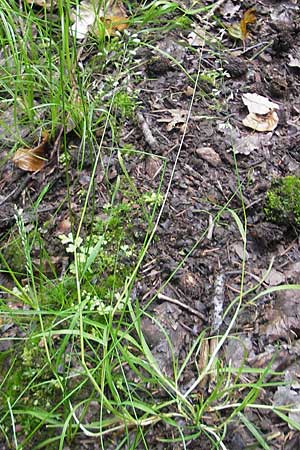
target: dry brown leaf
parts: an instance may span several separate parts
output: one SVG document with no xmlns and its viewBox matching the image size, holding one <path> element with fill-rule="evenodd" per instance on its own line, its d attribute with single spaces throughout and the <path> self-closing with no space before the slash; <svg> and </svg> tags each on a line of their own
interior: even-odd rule
<svg viewBox="0 0 300 450">
<path fill-rule="evenodd" d="M 252 24 L 256 22 L 255 9 L 256 8 L 251 8 L 247 10 L 246 10 L 240 22 L 240 27 L 243 41 L 244 40 L 247 38 L 247 26 L 248 24 Z"/>
<path fill-rule="evenodd" d="M 173 118 L 166 118 L 158 119 L 158 122 L 166 122 L 167 124 L 167 128 L 166 126 L 167 131 L 171 131 L 175 128 L 181 128 L 183 124 L 185 124 L 187 118 L 188 112 L 188 110 L 180 109 L 169 109 L 168 112 L 172 117 Z"/>
<path fill-rule="evenodd" d="M 121 1 L 114 1 L 109 9 L 104 16 L 100 18 L 105 24 L 106 31 L 109 36 L 114 35 L 117 30 L 121 32 L 128 28 L 128 18 L 124 7 Z"/>
<path fill-rule="evenodd" d="M 49 136 L 47 132 L 44 132 L 42 136 L 42 140 L 40 144 L 33 148 L 21 148 L 17 150 L 13 158 L 14 164 L 19 168 L 25 171 L 34 172 L 41 170 L 46 164 L 45 155 L 48 146 L 48 142 Z"/>
<path fill-rule="evenodd" d="M 107 17 L 108 16 L 101 18 L 101 21 L 105 24 L 105 28 L 107 33 L 109 36 L 113 36 L 116 32 L 116 31 L 120 31 L 121 32 L 128 28 L 128 20 L 123 17 L 117 16 L 113 16 Z"/>
<path fill-rule="evenodd" d="M 229 34 L 236 39 L 239 39 L 245 41 L 246 39 L 248 34 L 247 30 L 247 26 L 248 24 L 252 24 L 256 22 L 255 9 L 256 8 L 251 8 L 247 10 L 246 10 L 240 22 L 235 23 L 228 27 L 227 28 Z"/>
<path fill-rule="evenodd" d="M 247 106 L 249 113 L 247 117 L 243 121 L 244 126 L 248 127 L 256 131 L 263 132 L 273 131 L 277 127 L 279 120 L 277 113 L 276 114 L 275 109 L 279 109 L 279 106 L 277 104 L 270 101 L 265 97 L 262 96 L 255 93 L 247 93 L 242 96 L 243 103 Z"/>
<path fill-rule="evenodd" d="M 245 126 L 259 132 L 267 132 L 272 131 L 277 127 L 279 120 L 277 113 L 274 111 L 270 111 L 268 114 L 262 115 L 257 114 L 253 113 L 249 113 L 243 121 L 244 126 Z"/>
</svg>

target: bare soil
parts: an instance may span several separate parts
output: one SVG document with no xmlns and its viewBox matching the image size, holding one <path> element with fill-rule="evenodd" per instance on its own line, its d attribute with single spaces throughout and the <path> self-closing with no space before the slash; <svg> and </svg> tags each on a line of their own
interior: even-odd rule
<svg viewBox="0 0 300 450">
<path fill-rule="evenodd" d="M 216 224 L 212 220 L 226 204 L 242 217 L 242 206 L 244 202 L 248 222 L 244 290 L 258 284 L 272 261 L 272 269 L 260 289 L 287 283 L 300 283 L 299 240 L 297 232 L 286 225 L 280 226 L 267 221 L 264 212 L 265 195 L 273 179 L 289 175 L 300 175 L 300 66 L 291 66 L 291 61 L 300 57 L 300 7 L 298 1 L 242 1 L 226 0 L 214 14 L 227 24 L 240 20 L 242 13 L 249 7 L 256 7 L 257 22 L 249 27 L 249 35 L 245 45 L 229 37 L 212 17 L 207 32 L 210 40 L 202 44 L 189 46 L 191 29 L 169 31 L 153 38 L 160 50 L 171 55 L 173 59 L 168 59 L 157 51 L 143 48 L 136 55 L 139 74 L 131 78 L 129 88 L 138 95 L 139 106 L 133 118 L 124 121 L 118 143 L 120 147 L 131 144 L 135 148 L 167 159 L 163 188 L 165 193 L 175 162 L 176 166 L 167 202 L 158 226 L 156 237 L 147 254 L 133 292 L 143 306 L 153 299 L 148 309 L 169 333 L 177 357 L 181 360 L 202 330 L 211 326 L 211 335 L 215 334 L 216 309 L 213 300 L 219 285 L 224 310 L 239 293 L 242 270 L 243 244 L 239 230 L 232 214 L 225 210 Z M 241 364 L 261 368 L 271 364 L 273 370 L 283 371 L 282 380 L 293 381 L 295 389 L 283 392 L 278 388 L 259 393 L 260 399 L 270 404 L 289 402 L 292 395 L 300 397 L 300 294 L 295 291 L 283 291 L 262 297 L 253 304 L 246 303 L 233 330 L 240 340 L 229 340 L 222 352 L 222 359 L 236 367 Z M 58 171 L 55 157 L 43 171 L 29 175 L 15 168 L 8 161 L 2 171 L 0 183 L 1 191 L 0 227 L 2 240 L 7 239 L 14 224 L 14 205 L 22 207 L 29 224 L 33 214 L 31 205 L 38 197 L 45 183 L 50 183 L 50 188 L 34 216 L 41 223 L 49 222 L 47 241 L 50 254 L 57 259 L 57 273 L 63 269 L 61 250 L 57 245 L 57 227 L 62 227 L 69 215 L 69 205 L 65 202 L 52 221 L 51 216 L 68 190 L 64 170 Z M 279 124 L 273 132 L 256 133 L 241 124 L 248 112 L 241 99 L 243 93 L 258 93 L 279 105 Z M 299 432 L 294 431 L 269 412 L 249 412 L 249 419 L 269 438 L 270 449 L 300 449 Z M 126 160 L 126 169 L 140 192 L 157 191 L 163 161 L 152 156 L 143 157 L 130 155 Z M 99 167 L 94 194 L 97 215 L 101 213 L 121 169 L 116 154 L 105 155 L 103 167 L 109 167 L 108 175 Z M 142 326 L 146 339 L 161 367 L 167 373 L 172 370 L 172 359 L 164 336 L 150 319 L 143 319 Z M 72 155 L 69 171 L 69 183 L 71 187 L 73 221 L 82 207 L 81 190 L 86 188 L 89 181 L 90 162 L 86 160 L 82 171 L 78 173 L 76 156 Z M 229 450 L 249 449 L 254 439 L 237 420 L 231 425 L 224 443 Z M 147 433 L 149 448 L 161 449 L 176 448 L 159 442 L 160 437 L 169 438 L 171 431 L 159 424 Z M 184 124 L 191 104 L 192 84 L 179 65 L 195 80 L 200 61 L 200 76 L 187 128 Z M 70 448 L 99 449 L 99 444 L 83 437 Z M 189 443 L 192 449 L 211 449 L 212 444 L 201 437 Z M 187 390 L 197 376 L 192 363 L 182 388 Z M 137 214 L 135 218 L 136 242 L 144 233 Z M 233 310 L 216 329 L 220 333 L 227 329 Z M 118 436 L 107 442 L 107 449 L 115 448 Z M 69 145 L 77 145 L 77 137 L 69 133 Z M 213 84 L 211 76 L 213 70 L 219 75 Z M 209 388 L 208 384 L 201 388 L 203 397 Z M 107 136 L 104 143 L 109 147 L 112 137 Z M 210 234 L 204 233 L 210 226 Z"/>
</svg>

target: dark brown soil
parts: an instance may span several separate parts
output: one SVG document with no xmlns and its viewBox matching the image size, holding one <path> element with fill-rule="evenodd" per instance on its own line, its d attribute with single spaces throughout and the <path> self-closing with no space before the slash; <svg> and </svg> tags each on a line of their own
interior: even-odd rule
<svg viewBox="0 0 300 450">
<path fill-rule="evenodd" d="M 225 23 L 237 22 L 247 7 L 256 7 L 257 22 L 249 27 L 250 32 L 245 47 L 222 32 L 218 23 L 212 19 L 207 31 L 211 39 L 202 46 L 187 46 L 192 29 L 164 32 L 156 44 L 162 51 L 171 55 L 172 59 L 164 58 L 155 50 L 139 51 L 136 56 L 140 77 L 132 77 L 130 88 L 138 94 L 139 105 L 135 117 L 124 122 L 118 146 L 131 144 L 134 148 L 166 158 L 167 163 L 163 187 L 165 193 L 175 164 L 175 170 L 166 204 L 159 222 L 155 239 L 148 251 L 134 289 L 134 294 L 143 305 L 150 303 L 148 310 L 167 330 L 174 346 L 175 357 L 182 359 L 200 332 L 207 327 L 212 327 L 211 335 L 225 331 L 233 312 L 214 330 L 216 284 L 220 282 L 223 301 L 223 311 L 238 294 L 241 281 L 243 245 L 238 227 L 228 208 L 235 211 L 243 221 L 243 204 L 247 214 L 246 268 L 244 290 L 256 285 L 273 261 L 272 268 L 260 290 L 286 283 L 300 283 L 300 250 L 297 232 L 287 226 L 279 226 L 267 220 L 264 213 L 264 199 L 273 179 L 289 175 L 300 175 L 300 68 L 290 66 L 291 58 L 300 58 L 300 7 L 298 1 L 248 1 L 242 2 L 227 0 L 214 14 Z M 222 352 L 222 359 L 236 367 L 240 364 L 260 368 L 272 364 L 273 370 L 283 371 L 282 380 L 290 376 L 297 385 L 294 391 L 299 397 L 300 313 L 300 296 L 297 292 L 283 291 L 259 298 L 254 304 L 246 304 L 252 298 L 248 295 L 233 332 L 239 335 L 239 341 L 229 340 Z M 64 170 L 58 171 L 54 159 L 43 171 L 30 175 L 13 168 L 9 161 L 3 168 L 0 181 L 1 191 L 0 227 L 2 240 L 7 239 L 14 224 L 14 204 L 22 207 L 29 224 L 33 216 L 31 205 L 39 195 L 46 182 L 50 187 L 34 218 L 42 223 L 49 220 L 65 195 L 67 186 Z M 279 124 L 273 132 L 257 133 L 243 126 L 242 120 L 248 114 L 241 97 L 245 93 L 257 93 L 279 104 Z M 249 418 L 263 434 L 275 436 L 268 442 L 271 449 L 300 449 L 299 434 L 268 412 L 259 414 L 248 411 Z M 129 156 L 126 161 L 127 170 L 140 192 L 157 191 L 162 160 L 154 157 Z M 120 170 L 117 154 L 106 156 L 103 165 L 97 176 L 94 197 L 97 208 L 94 214 L 100 214 Z M 172 368 L 171 356 L 164 336 L 150 319 L 143 319 L 142 328 L 146 339 L 161 367 L 167 374 Z M 80 173 L 74 156 L 70 163 L 69 178 L 73 197 L 71 221 L 75 221 L 82 206 L 80 191 L 88 186 L 90 170 L 88 160 Z M 253 438 L 237 420 L 231 424 L 224 442 L 229 450 L 242 450 L 253 444 Z M 53 238 L 69 216 L 68 204 L 64 204 L 49 224 L 48 247 L 53 258 L 61 256 Z M 148 449 L 170 449 L 176 447 L 159 443 L 160 438 L 171 438 L 171 432 L 160 424 L 147 432 Z M 191 104 L 193 87 L 175 59 L 194 80 L 200 63 L 200 77 L 186 130 L 184 123 Z M 262 394 L 260 398 L 268 404 L 284 401 L 277 387 Z M 205 450 L 213 447 L 203 437 L 191 441 L 189 448 Z M 71 448 L 99 449 L 99 444 L 83 438 Z M 187 389 L 196 376 L 192 365 L 184 382 Z M 213 69 L 221 73 L 214 84 L 204 74 Z M 143 229 L 137 217 L 135 227 L 142 237 Z M 116 441 L 107 441 L 107 449 L 116 448 Z M 76 145 L 77 138 L 69 133 L 68 140 Z M 202 386 L 201 395 L 207 395 L 208 386 Z M 253 135 L 259 135 L 255 143 L 248 144 Z M 61 259 L 56 269 L 59 274 L 63 264 Z M 212 222 L 227 204 L 216 223 Z M 238 7 L 234 15 L 230 16 L 231 8 Z M 151 131 L 150 139 L 145 126 L 145 122 Z M 106 145 L 110 146 L 110 136 L 106 137 Z M 179 304 L 172 303 L 168 298 L 178 300 Z M 193 20 L 201 26 L 200 17 Z"/>
</svg>

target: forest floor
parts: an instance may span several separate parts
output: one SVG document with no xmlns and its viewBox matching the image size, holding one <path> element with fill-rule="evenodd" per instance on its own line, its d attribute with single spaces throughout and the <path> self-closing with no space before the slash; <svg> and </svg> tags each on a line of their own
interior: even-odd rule
<svg viewBox="0 0 300 450">
<path fill-rule="evenodd" d="M 49 6 L 3 3 L 1 31 L 0 200 L 0 368 L 0 449 L 186 449 L 300 449 L 300 244 L 297 229 L 297 211 L 289 211 L 279 219 L 268 208 L 268 193 L 283 176 L 300 176 L 300 1 L 159 1 L 143 3 L 125 2 L 121 5 L 127 16 L 126 29 L 109 34 L 105 28 L 77 39 L 69 34 L 71 4 L 59 2 Z M 258 119 L 266 131 L 258 131 L 245 125 L 246 99 L 272 102 Z M 38 148 L 38 156 L 30 156 L 19 147 Z M 29 165 L 42 163 L 37 172 Z"/>
</svg>

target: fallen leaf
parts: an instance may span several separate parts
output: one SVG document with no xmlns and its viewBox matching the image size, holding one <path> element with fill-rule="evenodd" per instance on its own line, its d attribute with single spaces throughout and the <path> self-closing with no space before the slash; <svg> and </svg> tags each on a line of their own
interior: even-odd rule
<svg viewBox="0 0 300 450">
<path fill-rule="evenodd" d="M 246 93 L 248 94 L 243 94 L 242 97 L 243 102 L 247 107 L 249 111 L 249 113 L 262 114 L 266 114 L 275 109 L 279 109 L 278 105 L 270 101 L 265 97 L 262 96 L 255 93 Z"/>
<path fill-rule="evenodd" d="M 289 424 L 289 429 L 298 429 L 297 427 L 300 421 L 300 394 L 298 390 L 294 390 L 291 386 L 279 386 L 275 392 L 273 401 L 275 406 L 285 406 L 289 408 L 288 412 L 288 416 L 291 421 Z"/>
<path fill-rule="evenodd" d="M 104 24 L 106 32 L 108 36 L 114 35 L 116 31 L 124 31 L 128 26 L 128 18 L 124 6 L 120 0 L 110 0 L 104 7 L 97 2 L 83 0 L 80 4 L 75 13 L 71 13 L 71 18 L 74 22 L 70 29 L 77 39 L 84 39 L 90 30 L 96 35 L 100 23 Z"/>
<path fill-rule="evenodd" d="M 298 284 L 300 281 L 300 261 L 297 261 L 289 264 L 288 265 L 284 273 L 286 278 L 289 282 Z"/>
<path fill-rule="evenodd" d="M 284 7 L 282 8 L 276 9 L 278 8 L 272 8 L 272 11 L 270 15 L 271 20 L 274 25 L 275 23 L 277 27 L 282 26 L 286 27 L 290 25 L 294 21 L 295 13 L 292 8 Z"/>
<path fill-rule="evenodd" d="M 53 9 L 57 4 L 56 0 L 26 0 L 29 5 L 36 5 L 34 6 L 44 7 L 49 10 L 50 10 L 52 5 Z"/>
<path fill-rule="evenodd" d="M 196 33 L 195 31 L 191 31 L 188 36 L 187 38 L 190 46 L 197 47 L 201 47 L 205 45 L 205 36 L 202 37 L 198 30 Z"/>
<path fill-rule="evenodd" d="M 170 131 L 175 128 L 181 128 L 183 124 L 185 124 L 187 118 L 188 112 L 188 110 L 180 109 L 170 109 L 167 111 L 171 114 L 172 118 L 166 118 L 158 119 L 158 122 L 164 122 L 168 123 L 166 128 L 169 132 Z"/>
<path fill-rule="evenodd" d="M 252 24 L 256 22 L 255 9 L 256 8 L 251 8 L 247 10 L 246 10 L 240 22 L 236 23 L 233 24 L 227 27 L 227 30 L 230 35 L 236 39 L 239 39 L 245 41 L 247 37 L 248 33 L 247 30 L 247 26 L 248 24 Z"/>
<path fill-rule="evenodd" d="M 243 125 L 256 131 L 261 132 L 268 132 L 272 131 L 277 127 L 279 120 L 277 113 L 274 111 L 272 111 L 267 114 L 263 115 L 261 115 L 253 113 L 249 113 L 242 121 Z"/>
<path fill-rule="evenodd" d="M 218 129 L 224 136 L 223 140 L 228 152 L 233 150 L 235 154 L 239 154 L 248 155 L 255 150 L 259 150 L 260 151 L 265 143 L 268 143 L 271 136 L 272 135 L 268 133 L 263 135 L 257 133 L 253 133 L 243 132 L 237 128 L 234 127 L 228 123 L 221 123 L 218 125 Z"/>
<path fill-rule="evenodd" d="M 273 131 L 277 127 L 279 120 L 277 113 L 273 110 L 280 108 L 277 104 L 270 101 L 265 97 L 262 96 L 255 93 L 247 93 L 242 96 L 243 103 L 247 106 L 249 113 L 247 117 L 243 121 L 244 126 L 245 126 L 259 132 L 264 132 Z"/>
<path fill-rule="evenodd" d="M 260 150 L 261 146 L 264 141 L 264 137 L 261 136 L 263 135 L 253 134 L 248 134 L 245 136 L 241 136 L 241 137 L 236 139 L 236 140 L 233 144 L 234 153 L 237 154 L 242 154 L 247 156 L 255 150 Z"/>
<path fill-rule="evenodd" d="M 259 333 L 267 338 L 269 342 L 273 342 L 279 339 L 298 339 L 300 335 L 300 323 L 299 319 L 300 315 L 300 292 L 289 288 L 289 290 L 279 291 L 276 296 L 276 301 L 274 304 L 270 304 L 264 312 L 264 317 L 266 322 L 259 327 Z"/>
<path fill-rule="evenodd" d="M 247 37 L 247 26 L 248 24 L 252 24 L 256 22 L 255 9 L 256 8 L 251 8 L 247 10 L 246 10 L 240 23 L 241 32 L 243 40 L 245 40 Z"/>
<path fill-rule="evenodd" d="M 249 357 L 254 355 L 254 351 L 252 342 L 250 338 L 242 334 L 240 334 L 238 338 L 234 337 L 229 337 L 227 340 L 227 344 L 225 348 L 225 355 L 226 360 L 232 367 L 237 368 L 242 367 L 245 363 L 245 362 Z"/>
<path fill-rule="evenodd" d="M 290 60 L 288 64 L 289 67 L 298 68 L 300 68 L 300 58 L 295 58 L 291 55 L 289 55 L 289 58 Z"/>
<path fill-rule="evenodd" d="M 225 4 L 221 9 L 221 12 L 224 18 L 228 19 L 227 20 L 232 18 L 239 10 L 241 6 L 241 5 L 238 4 L 236 5 L 235 6 L 231 0 L 228 0 Z"/>
<path fill-rule="evenodd" d="M 96 19 L 95 7 L 90 2 L 83 0 L 80 4 L 76 10 L 77 13 L 71 12 L 71 19 L 75 21 L 71 27 L 71 31 L 74 36 L 78 39 L 84 39 L 88 33 L 90 28 L 94 23 Z"/>
<path fill-rule="evenodd" d="M 105 24 L 106 31 L 109 36 L 114 35 L 116 31 L 121 32 L 128 28 L 128 18 L 124 7 L 121 1 L 113 1 L 109 11 L 106 11 L 104 16 L 100 18 Z"/>
<path fill-rule="evenodd" d="M 48 140 L 49 136 L 47 132 L 42 133 L 42 139 L 41 143 L 37 146 L 33 148 L 21 148 L 17 150 L 13 158 L 14 164 L 19 168 L 25 171 L 34 172 L 41 170 L 45 166 L 46 162 L 45 155 L 48 145 Z"/>
<path fill-rule="evenodd" d="M 208 42 L 211 44 L 216 43 L 217 41 L 218 40 L 209 33 L 202 27 L 198 26 L 194 26 L 194 30 L 189 33 L 187 38 L 190 45 L 194 47 L 203 47 Z M 168 53 L 172 53 L 170 52 L 168 51 Z"/>
</svg>

